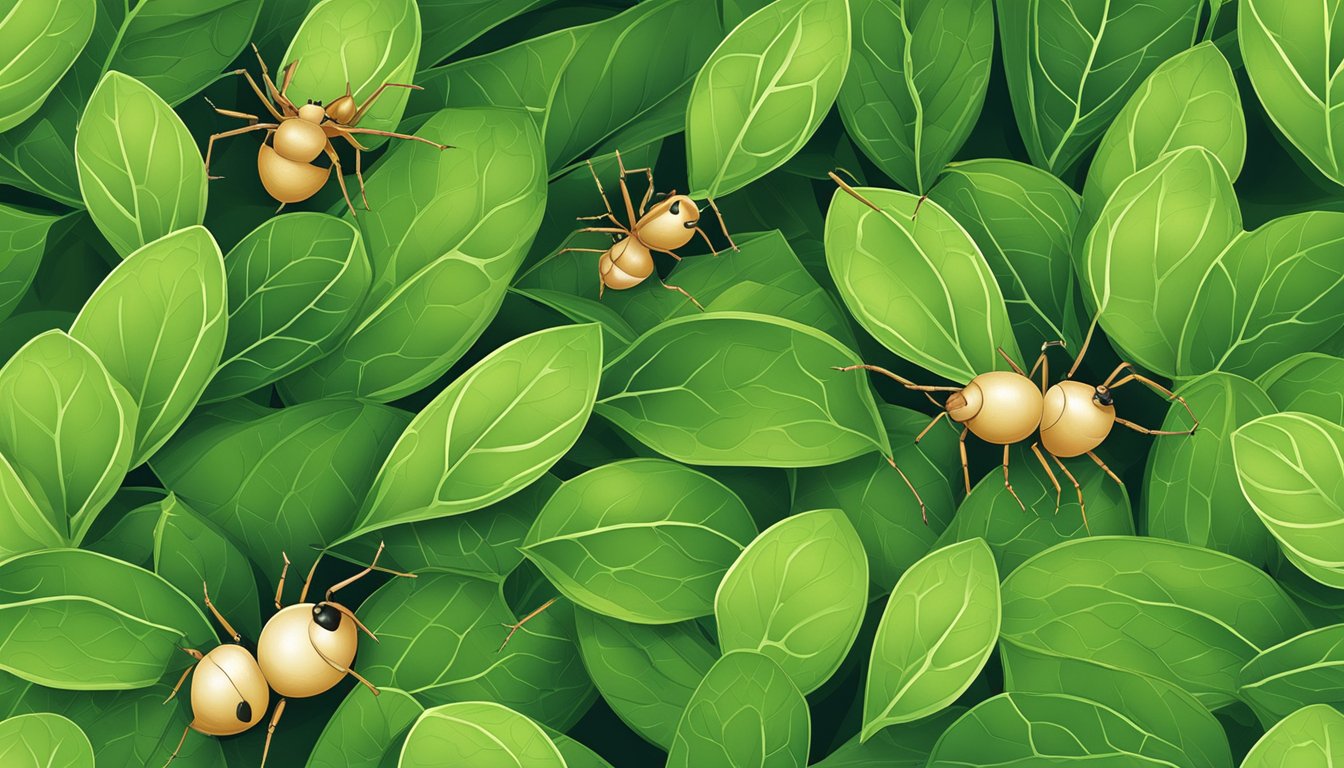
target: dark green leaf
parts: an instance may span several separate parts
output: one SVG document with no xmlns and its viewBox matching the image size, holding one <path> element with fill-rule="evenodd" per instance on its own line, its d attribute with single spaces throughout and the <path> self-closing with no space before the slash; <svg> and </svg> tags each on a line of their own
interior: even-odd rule
<svg viewBox="0 0 1344 768">
<path fill-rule="evenodd" d="M 9 316 L 28 290 L 44 254 L 50 229 L 57 220 L 54 216 L 32 213 L 10 206 L 0 205 L 0 321 Z"/>
<path fill-rule="evenodd" d="M 857 734 L 823 760 L 815 764 L 815 768 L 924 768 L 929 756 L 942 733 L 965 712 L 966 708 L 953 706 L 935 715 L 914 722 L 886 727 L 865 741 Z"/>
<path fill-rule="evenodd" d="M 394 688 L 382 687 L 377 696 L 364 686 L 355 686 L 347 695 L 328 721 L 308 758 L 307 768 L 355 768 L 359 766 L 376 766 L 394 744 L 398 736 L 404 733 L 420 715 L 424 708 L 406 692 Z"/>
<path fill-rule="evenodd" d="M 261 626 L 257 588 L 249 561 L 235 545 L 171 493 L 158 505 L 161 511 L 153 533 L 154 571 L 184 594 L 194 595 L 203 584 L 213 592 L 213 601 L 222 614 L 244 635 L 254 641 L 259 637 Z"/>
</svg>

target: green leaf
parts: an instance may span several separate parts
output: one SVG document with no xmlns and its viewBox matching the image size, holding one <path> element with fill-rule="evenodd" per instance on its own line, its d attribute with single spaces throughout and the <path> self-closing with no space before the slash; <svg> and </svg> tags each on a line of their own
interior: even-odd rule
<svg viewBox="0 0 1344 768">
<path fill-rule="evenodd" d="M 352 688 L 327 722 L 307 760 L 307 768 L 353 768 L 360 765 L 377 765 L 395 744 L 398 737 L 405 732 L 422 713 L 423 707 L 405 691 L 384 686 L 377 695 L 362 685 Z"/>
<path fill-rule="evenodd" d="M 553 742 L 538 725 L 526 717 L 504 706 L 489 702 L 461 702 L 434 707 L 421 714 L 409 732 L 398 763 L 401 768 L 429 768 L 446 765 L 468 765 L 495 768 L 566 768 L 566 762 Z"/>
<path fill-rule="evenodd" d="M 1126 718 L 1159 741 L 1177 748 L 1184 757 L 1179 764 L 1195 768 L 1231 768 L 1232 758 L 1223 728 L 1204 706 L 1183 690 L 1157 678 L 1076 659 L 1043 653 L 1005 641 L 1001 646 L 1006 690 L 1015 692 L 1070 695 L 1104 705 Z"/>
<path fill-rule="evenodd" d="M 706 465 L 794 467 L 830 464 L 877 450 L 886 453 L 890 450 L 868 385 L 862 378 L 830 369 L 855 361 L 855 354 L 825 334 L 791 321 L 743 312 L 717 312 L 670 320 L 647 332 L 605 368 L 595 411 L 661 454 L 683 462 Z"/>
<path fill-rule="evenodd" d="M 564 759 L 567 768 L 612 768 L 611 764 L 606 761 L 590 748 L 563 734 L 543 727 Z"/>
<path fill-rule="evenodd" d="M 421 47 L 421 26 L 419 10 L 414 0 L 322 0 L 307 14 L 280 62 L 270 62 L 278 73 L 291 62 L 299 62 L 286 96 L 296 104 L 303 104 L 307 99 L 326 104 L 348 92 L 353 93 L 356 103 L 363 106 L 383 83 L 410 84 L 414 75 Z M 382 94 L 359 122 L 360 128 L 395 132 L 405 109 L 410 89 L 396 87 Z M 371 149 L 381 146 L 387 139 L 374 135 L 358 136 L 359 143 Z"/>
<path fill-rule="evenodd" d="M 600 695 L 622 721 L 642 737 L 664 750 L 671 748 L 678 722 L 694 691 L 719 656 L 719 651 L 695 621 L 661 625 L 633 624 L 579 609 L 574 614 L 582 660 Z"/>
<path fill-rule="evenodd" d="M 325 214 L 301 212 L 271 218 L 243 238 L 225 257 L 229 302 L 227 339 L 219 368 L 206 390 L 205 399 L 212 402 L 242 395 L 276 381 L 312 363 L 335 348 L 358 311 L 371 281 L 369 264 L 358 229 L 346 222 Z"/>
<path fill-rule="evenodd" d="M 1017 124 L 1033 164 L 1058 174 L 1067 170 L 1096 141 L 1146 77 L 1164 61 L 1193 44 L 1203 2 L 1199 0 L 1173 0 L 1156 4 L 1130 0 L 1103 3 L 997 0 L 1004 70 Z"/>
<path fill-rule="evenodd" d="M 938 534 L 946 527 L 956 509 L 951 477 L 960 474 L 956 432 L 948 429 L 931 430 L 918 445 L 912 440 L 930 421 L 924 413 L 882 403 L 878 407 L 898 465 L 925 502 L 929 523 L 923 523 L 917 503 L 905 483 L 884 457 L 871 454 L 828 466 L 798 469 L 794 475 L 793 511 L 836 507 L 843 510 L 864 544 L 873 582 L 886 591 L 906 569 L 931 549 Z"/>
<path fill-rule="evenodd" d="M 893 588 L 874 639 L 865 692 L 862 738 L 866 741 L 885 726 L 919 720 L 949 706 L 967 689 L 984 666 L 997 641 L 1001 617 L 998 572 L 991 551 L 982 539 L 973 539 L 936 550 L 910 567 Z"/>
<path fill-rule="evenodd" d="M 1306 629 L 1305 620 L 1283 591 L 1262 570 L 1223 553 L 1159 539 L 1128 537 L 1095 537 L 1063 543 L 1029 559 L 1003 581 L 1003 637 L 1028 648 L 1154 676 L 1183 688 L 1207 707 L 1214 708 L 1234 701 L 1236 670 L 1259 652 Z"/>
<path fill-rule="evenodd" d="M 128 391 L 138 409 L 132 467 L 146 460 L 176 431 L 199 400 L 218 364 L 227 334 L 225 273 L 220 250 L 206 229 L 196 226 L 173 233 L 142 247 L 119 264 L 90 297 L 71 327 L 70 334 L 98 356 L 115 379 Z"/>
<path fill-rule="evenodd" d="M 141 0 L 133 6 L 116 0 L 98 0 L 91 37 L 72 65 L 39 108 L 24 121 L 0 135 L 0 181 L 53 198 L 73 207 L 82 207 L 75 151 L 77 125 L 103 75 L 115 71 L 141 82 L 170 106 L 179 104 L 218 78 L 249 40 L 263 0 Z"/>
<path fill-rule="evenodd" d="M 624 350 L 638 335 L 628 322 L 609 305 L 598 300 L 575 295 L 566 292 L 539 288 L 531 289 L 513 287 L 513 292 L 555 310 L 576 324 L 597 323 L 602 331 L 604 357 L 614 356 Z"/>
<path fill-rule="evenodd" d="M 924 768 L 929 756 L 942 733 L 965 712 L 966 708 L 954 706 L 919 721 L 886 727 L 864 742 L 858 733 L 821 761 L 814 764 L 814 768 Z"/>
<path fill-rule="evenodd" d="M 1344 184 L 1341 153 L 1335 147 L 1337 140 L 1344 136 L 1344 123 L 1335 113 L 1340 98 L 1332 89 L 1343 58 L 1329 43 L 1339 8 L 1338 0 L 1288 5 L 1260 0 L 1240 0 L 1238 4 L 1238 43 L 1246 69 L 1257 96 L 1271 120 L 1291 143 L 1322 173 L 1337 183 Z"/>
<path fill-rule="evenodd" d="M 1121 183 L 1103 208 L 1085 244 L 1081 280 L 1093 306 L 1101 308 L 1100 324 L 1114 345 L 1143 367 L 1169 378 L 1191 369 L 1181 363 L 1182 335 L 1194 316 L 1191 310 L 1205 278 L 1226 246 L 1241 232 L 1241 217 L 1229 177 L 1217 157 L 1201 147 L 1187 147 L 1166 155 Z M 1195 323 L 1214 322 L 1214 318 L 1196 318 Z"/>
<path fill-rule="evenodd" d="M 191 601 L 155 574 L 98 553 L 72 549 L 52 549 L 13 557 L 0 563 L 0 613 L 9 629 L 0 641 L 0 668 L 42 685 L 77 690 L 137 688 L 155 683 L 170 665 L 180 668 L 187 660 L 178 647 L 213 647 L 218 641 L 206 619 Z"/>
<path fill-rule="evenodd" d="M 652 0 L 595 23 L 564 29 L 485 54 L 425 71 L 420 81 L 427 89 L 412 98 L 408 121 L 443 107 L 493 106 L 523 108 L 532 119 L 543 139 L 550 173 L 555 175 L 623 128 L 654 110 L 691 79 L 721 36 L 714 0 Z"/>
<path fill-rule="evenodd" d="M 1010 448 L 1011 483 L 1017 497 L 1005 486 L 1000 472 L 991 472 L 982 477 L 963 501 L 951 523 L 938 540 L 937 547 L 981 537 L 989 546 L 1001 573 L 1008 573 L 1033 556 L 1061 542 L 1099 535 L 1134 535 L 1134 526 L 1128 492 L 1090 461 L 1071 461 L 1069 470 L 1078 480 L 1086 507 L 1086 522 L 1077 500 L 1077 494 L 1056 470 L 1055 478 L 1065 490 L 1057 494 L 1049 475 L 1026 445 L 1020 444 Z"/>
<path fill-rule="evenodd" d="M 495 27 L 519 15 L 548 4 L 552 0 L 420 0 L 418 4 L 422 23 L 421 51 L 418 69 L 425 70 L 450 56 Z"/>
<path fill-rule="evenodd" d="M 1314 353 L 1301 353 L 1286 359 L 1258 378 L 1257 383 L 1262 387 L 1279 411 L 1294 411 L 1312 414 L 1335 423 L 1344 423 L 1344 358 Z"/>
<path fill-rule="evenodd" d="M 96 13 L 96 0 L 16 0 L 0 23 L 0 45 L 10 56 L 0 77 L 0 131 L 6 131 L 21 123 L 39 109 L 44 101 L 71 66 L 88 41 L 93 30 Z"/>
<path fill-rule="evenodd" d="M 209 424 L 210 412 L 189 422 L 182 432 L 155 456 L 152 467 L 164 484 L 239 545 L 274 585 L 278 581 L 285 552 L 293 562 L 291 574 L 306 573 L 319 553 L 313 548 L 329 546 L 350 529 L 375 473 L 409 419 L 403 411 L 371 403 L 329 400 L 270 411 L 238 421 L 223 420 Z"/>
<path fill-rule="evenodd" d="M 1171 57 L 1156 67 L 1129 99 L 1108 128 L 1089 167 L 1084 193 L 1084 224 L 1089 230 L 1093 219 L 1124 180 L 1171 151 L 1190 146 L 1203 147 L 1220 160 L 1230 178 L 1236 180 L 1244 163 L 1247 141 L 1245 120 L 1233 71 L 1217 46 L 1207 41 Z"/>
<path fill-rule="evenodd" d="M 786 673 L 774 662 L 758 652 L 740 650 L 727 653 L 716 662 L 695 690 L 678 725 L 675 738 L 668 755 L 667 768 L 691 768 L 697 766 L 760 766 L 764 768 L 801 768 L 807 764 L 811 735 L 808 704 Z"/>
<path fill-rule="evenodd" d="M 1249 704 L 1264 725 L 1269 726 L 1301 707 L 1313 704 L 1328 704 L 1338 707 L 1344 704 L 1344 624 L 1337 624 L 1301 634 L 1261 653 L 1243 667 L 1238 678 L 1240 698 Z"/>
<path fill-rule="evenodd" d="M 994 43 L 994 21 L 991 0 L 855 0 L 851 9 L 854 19 L 852 58 L 838 98 L 839 111 L 850 136 L 877 167 L 909 191 L 927 193 L 943 167 L 953 158 L 966 140 L 981 111 L 989 79 Z"/>
<path fill-rule="evenodd" d="M 1257 417 L 1276 411 L 1273 403 L 1257 385 L 1238 376 L 1213 372 L 1184 385 L 1179 392 L 1199 419 L 1199 429 L 1190 436 L 1158 437 L 1148 461 L 1144 498 L 1148 534 L 1225 552 L 1257 565 L 1268 561 L 1274 543 L 1242 493 L 1233 456 L 1233 432 Z M 1169 431 L 1189 430 L 1193 425 L 1183 405 L 1172 403 L 1160 428 Z"/>
<path fill-rule="evenodd" d="M 130 465 L 136 426 L 136 407 L 131 397 L 84 344 L 61 331 L 55 330 L 40 334 L 23 346 L 0 370 L 0 450 L 53 524 L 69 526 L 60 532 L 71 542 L 81 541 L 96 515 L 112 496 Z"/>
<path fill-rule="evenodd" d="M 695 79 L 686 115 L 687 164 L 692 197 L 714 199 L 738 190 L 776 168 L 795 155 L 817 130 L 840 90 L 850 58 L 851 28 L 848 0 L 775 0 L 743 21 L 714 50 Z"/>
<path fill-rule="evenodd" d="M 0 320 L 7 318 L 27 292 L 37 271 L 46 249 L 49 231 L 59 218 L 52 216 L 33 213 L 6 205 L 0 205 L 0 255 L 0 305 Z"/>
<path fill-rule="evenodd" d="M 258 590 L 249 561 L 236 546 L 175 496 L 170 494 L 158 506 L 161 511 L 153 532 L 154 571 L 184 594 L 194 595 L 202 584 L 211 589 L 216 607 L 244 635 L 255 642 L 261 630 Z"/>
<path fill-rule="evenodd" d="M 595 324 L 554 328 L 519 338 L 491 353 L 446 388 L 415 417 L 398 440 L 376 478 L 352 532 L 343 541 L 398 523 L 422 521 L 470 512 L 499 501 L 537 480 L 574 444 L 589 417 L 598 386 L 601 363 L 601 335 Z"/>
<path fill-rule="evenodd" d="M 374 274 L 371 289 L 349 334 L 331 354 L 282 381 L 282 391 L 292 399 L 308 400 L 344 395 L 387 402 L 424 388 L 449 369 L 473 344 L 493 316 L 536 231 L 546 199 L 543 156 L 540 141 L 527 116 L 515 111 L 474 109 L 439 111 L 416 135 L 454 146 L 441 152 L 417 142 L 397 142 L 367 179 L 367 195 L 378 207 L 357 217 Z"/>
<path fill-rule="evenodd" d="M 74 722 L 60 715 L 48 713 L 35 713 L 12 717 L 0 722 L 0 761 L 12 768 L 94 768 L 94 748 L 86 735 Z"/>
<path fill-rule="evenodd" d="M 756 534 L 756 527 L 745 506 L 728 488 L 699 472 L 659 459 L 635 459 L 599 467 L 568 481 L 551 497 L 523 541 L 523 552 L 563 594 L 584 608 L 618 619 L 647 624 L 665 624 L 707 615 L 714 611 L 714 593 L 729 567 Z"/>
<path fill-rule="evenodd" d="M 844 301 L 859 324 L 891 351 L 949 380 L 965 383 L 979 373 L 1008 367 L 997 351 L 1000 347 L 1013 358 L 1020 358 L 1002 295 L 989 266 L 968 232 L 937 203 L 900 191 L 863 187 L 856 190 L 881 210 L 876 210 L 837 188 L 827 214 L 825 244 L 828 265 Z"/>
<path fill-rule="evenodd" d="M 742 649 L 757 651 L 774 660 L 804 694 L 817 690 L 836 672 L 856 639 L 866 608 L 869 576 L 867 558 L 857 532 L 840 509 L 824 509 L 791 516 L 769 528 L 749 544 L 725 574 L 715 596 L 714 609 L 720 646 L 724 652 Z"/>
<path fill-rule="evenodd" d="M 1332 587 L 1344 588 L 1344 482 L 1344 427 L 1308 414 L 1284 413 L 1263 416 L 1235 430 L 1231 442 L 1236 471 L 1245 497 L 1293 564 L 1317 581 Z"/>
<path fill-rule="evenodd" d="M 359 671 L 375 685 L 400 688 L 426 706 L 469 701 L 492 701 L 514 708 L 539 722 L 561 729 L 568 729 L 592 702 L 593 688 L 583 669 L 576 645 L 554 611 L 542 612 L 527 623 L 500 649 L 515 618 L 495 583 L 457 574 L 426 572 L 415 579 L 395 578 L 376 591 L 360 608 L 359 617 L 381 641 L 361 640 Z"/>
<path fill-rule="evenodd" d="M 1192 768 L 1196 764 L 1189 761 L 1179 748 L 1158 738 L 1128 717 L 1126 712 L 1074 695 L 1009 692 L 993 697 L 975 706 L 945 732 L 929 758 L 928 768 L 950 768 L 958 766 L 1067 765 L 1074 763 L 1134 767 L 1139 766 Z"/>
<path fill-rule="evenodd" d="M 1061 181 L 1043 170 L 1016 161 L 991 159 L 950 164 L 928 195 L 941 206 L 972 236 L 999 284 L 1019 348 L 1036 350 L 1044 341 L 1065 340 L 1073 350 L 1081 347 L 1082 338 L 1074 318 L 1075 298 L 1071 242 L 1079 214 L 1080 198 Z"/>
<path fill-rule="evenodd" d="M 206 205 L 206 173 L 199 151 L 187 128 L 164 100 L 142 83 L 118 72 L 107 72 L 94 91 L 80 121 L 74 147 L 81 194 L 95 224 L 119 254 L 125 258 L 144 245 L 177 230 L 203 223 Z"/>
<path fill-rule="evenodd" d="M 1344 715 L 1334 708 L 1322 705 L 1317 705 L 1304 708 L 1283 719 L 1261 737 L 1242 762 L 1241 768 L 1333 768 L 1344 756 Z"/>
<path fill-rule="evenodd" d="M 48 548 L 63 547 L 69 544 L 66 520 L 53 509 L 36 499 L 16 469 L 4 455 L 0 453 L 0 558 Z"/>
<path fill-rule="evenodd" d="M 1309 351 L 1330 340 L 1344 325 L 1344 267 L 1335 256 L 1344 238 L 1344 213 L 1318 211 L 1283 217 L 1236 238 L 1209 267 L 1189 312 L 1190 318 L 1182 335 L 1178 371 L 1181 376 L 1217 369 L 1252 377 L 1262 374 L 1289 354 Z"/>
</svg>

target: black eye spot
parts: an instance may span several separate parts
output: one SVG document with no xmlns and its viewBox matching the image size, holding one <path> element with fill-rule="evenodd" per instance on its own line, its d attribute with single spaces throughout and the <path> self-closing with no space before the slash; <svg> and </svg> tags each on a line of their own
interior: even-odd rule
<svg viewBox="0 0 1344 768">
<path fill-rule="evenodd" d="M 698 224 L 698 221 L 687 221 L 683 223 L 683 227 L 688 230 L 695 229 Z"/>
<path fill-rule="evenodd" d="M 249 702 L 244 700 L 238 703 L 236 710 L 237 719 L 241 722 L 250 722 L 252 718 L 252 709 Z"/>
<path fill-rule="evenodd" d="M 1108 389 L 1098 387 L 1094 396 L 1094 400 L 1098 403 L 1104 406 L 1109 406 L 1113 404 L 1113 397 Z"/>
<path fill-rule="evenodd" d="M 674 215 L 679 215 L 680 207 L 680 200 L 675 200 L 677 201 L 673 201 L 669 209 L 670 213 Z"/>
<path fill-rule="evenodd" d="M 313 613 L 315 623 L 327 631 L 336 631 L 340 625 L 342 616 L 339 610 L 327 604 L 320 604 L 314 607 Z"/>
</svg>

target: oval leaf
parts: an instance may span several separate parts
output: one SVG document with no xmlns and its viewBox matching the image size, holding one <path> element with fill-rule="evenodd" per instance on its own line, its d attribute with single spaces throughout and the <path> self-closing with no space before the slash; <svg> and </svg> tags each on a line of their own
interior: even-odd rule
<svg viewBox="0 0 1344 768">
<path fill-rule="evenodd" d="M 728 488 L 699 472 L 660 459 L 638 459 L 602 466 L 566 482 L 546 504 L 523 543 L 523 552 L 565 596 L 587 609 L 622 620 L 650 624 L 665 624 L 710 614 L 714 609 L 714 592 L 730 566 L 756 534 L 755 525 L 745 506 Z"/>
<path fill-rule="evenodd" d="M 154 571 L 185 594 L 194 595 L 203 583 L 213 592 L 215 605 L 242 634 L 252 639 L 259 638 L 261 627 L 257 589 L 250 562 L 236 546 L 175 496 L 171 494 L 158 505 L 161 511 L 153 532 L 153 549 Z"/>
<path fill-rule="evenodd" d="M 1256 380 L 1280 411 L 1294 411 L 1316 415 L 1334 423 L 1344 423 L 1344 358 L 1316 353 L 1302 353 L 1286 359 Z"/>
<path fill-rule="evenodd" d="M 49 234 L 58 217 L 33 213 L 6 205 L 0 205 L 0 255 L 0 305 L 0 321 L 8 317 L 27 293 L 45 253 Z"/>
<path fill-rule="evenodd" d="M 401 752 L 399 768 L 432 768 L 445 765 L 486 765 L 504 768 L 566 768 L 566 762 L 553 742 L 538 725 L 526 717 L 506 707 L 490 702 L 461 702 L 431 708 L 422 713 L 411 728 Z"/>
<path fill-rule="evenodd" d="M 16 0 L 0 24 L 0 44 L 13 58 L 7 61 L 0 80 L 0 132 L 6 131 L 21 123 L 40 108 L 46 98 L 69 69 L 88 41 L 93 30 L 96 11 L 96 0 Z"/>
<path fill-rule="evenodd" d="M 74 722 L 60 715 L 48 713 L 35 713 L 16 716 L 0 722 L 0 762 L 12 768 L 93 768 L 95 764 L 94 748 L 86 735 Z"/>
<path fill-rule="evenodd" d="M 1334 708 L 1322 704 L 1301 709 L 1278 723 L 1260 738 L 1243 760 L 1240 768 L 1333 768 L 1344 755 L 1340 745 L 1344 743 L 1344 715 Z"/>
<path fill-rule="evenodd" d="M 1299 635 L 1258 655 L 1243 667 L 1239 676 L 1239 694 L 1267 727 L 1302 707 L 1313 704 L 1344 705 L 1344 624 L 1336 624 Z"/>
<path fill-rule="evenodd" d="M 756 180 L 794 156 L 812 136 L 831 107 L 843 83 L 850 56 L 850 21 L 848 0 L 775 0 L 740 23 L 717 47 L 696 77 L 686 112 L 687 164 L 692 197 L 722 197 Z"/>
<path fill-rule="evenodd" d="M 720 648 L 725 652 L 742 649 L 757 651 L 773 659 L 805 695 L 817 689 L 834 674 L 854 643 L 867 606 L 868 560 L 859 536 L 841 510 L 829 509 L 797 514 L 775 524 L 751 542 L 724 576 L 715 597 L 714 606 Z"/>
<path fill-rule="evenodd" d="M 308 757 L 307 768 L 351 768 L 358 765 L 377 765 L 392 748 L 399 736 L 406 732 L 422 713 L 423 709 L 415 699 L 405 692 L 395 688 L 383 687 L 376 695 L 364 686 L 355 686 L 346 696 L 327 722 Z"/>
</svg>

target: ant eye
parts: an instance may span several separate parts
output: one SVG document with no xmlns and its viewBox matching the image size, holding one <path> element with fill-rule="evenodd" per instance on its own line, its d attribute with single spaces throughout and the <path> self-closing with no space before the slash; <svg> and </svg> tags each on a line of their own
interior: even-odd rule
<svg viewBox="0 0 1344 768">
<path fill-rule="evenodd" d="M 314 622 L 325 630 L 334 632 L 339 628 L 341 621 L 341 612 L 334 607 L 326 604 L 320 604 L 314 607 Z"/>
<path fill-rule="evenodd" d="M 252 710 L 249 702 L 245 701 L 239 702 L 236 708 L 236 717 L 241 722 L 250 722 L 252 718 Z"/>
<path fill-rule="evenodd" d="M 1108 389 L 1099 387 L 1094 394 L 1094 401 L 1103 406 L 1109 406 L 1113 404 L 1113 397 Z"/>
<path fill-rule="evenodd" d="M 655 192 L 653 196 L 654 200 L 660 201 L 668 196 L 668 193 L 664 192 Z"/>
<path fill-rule="evenodd" d="M 669 209 L 670 213 L 674 215 L 679 215 L 680 209 L 680 200 L 675 200 L 671 205 Z"/>
</svg>

